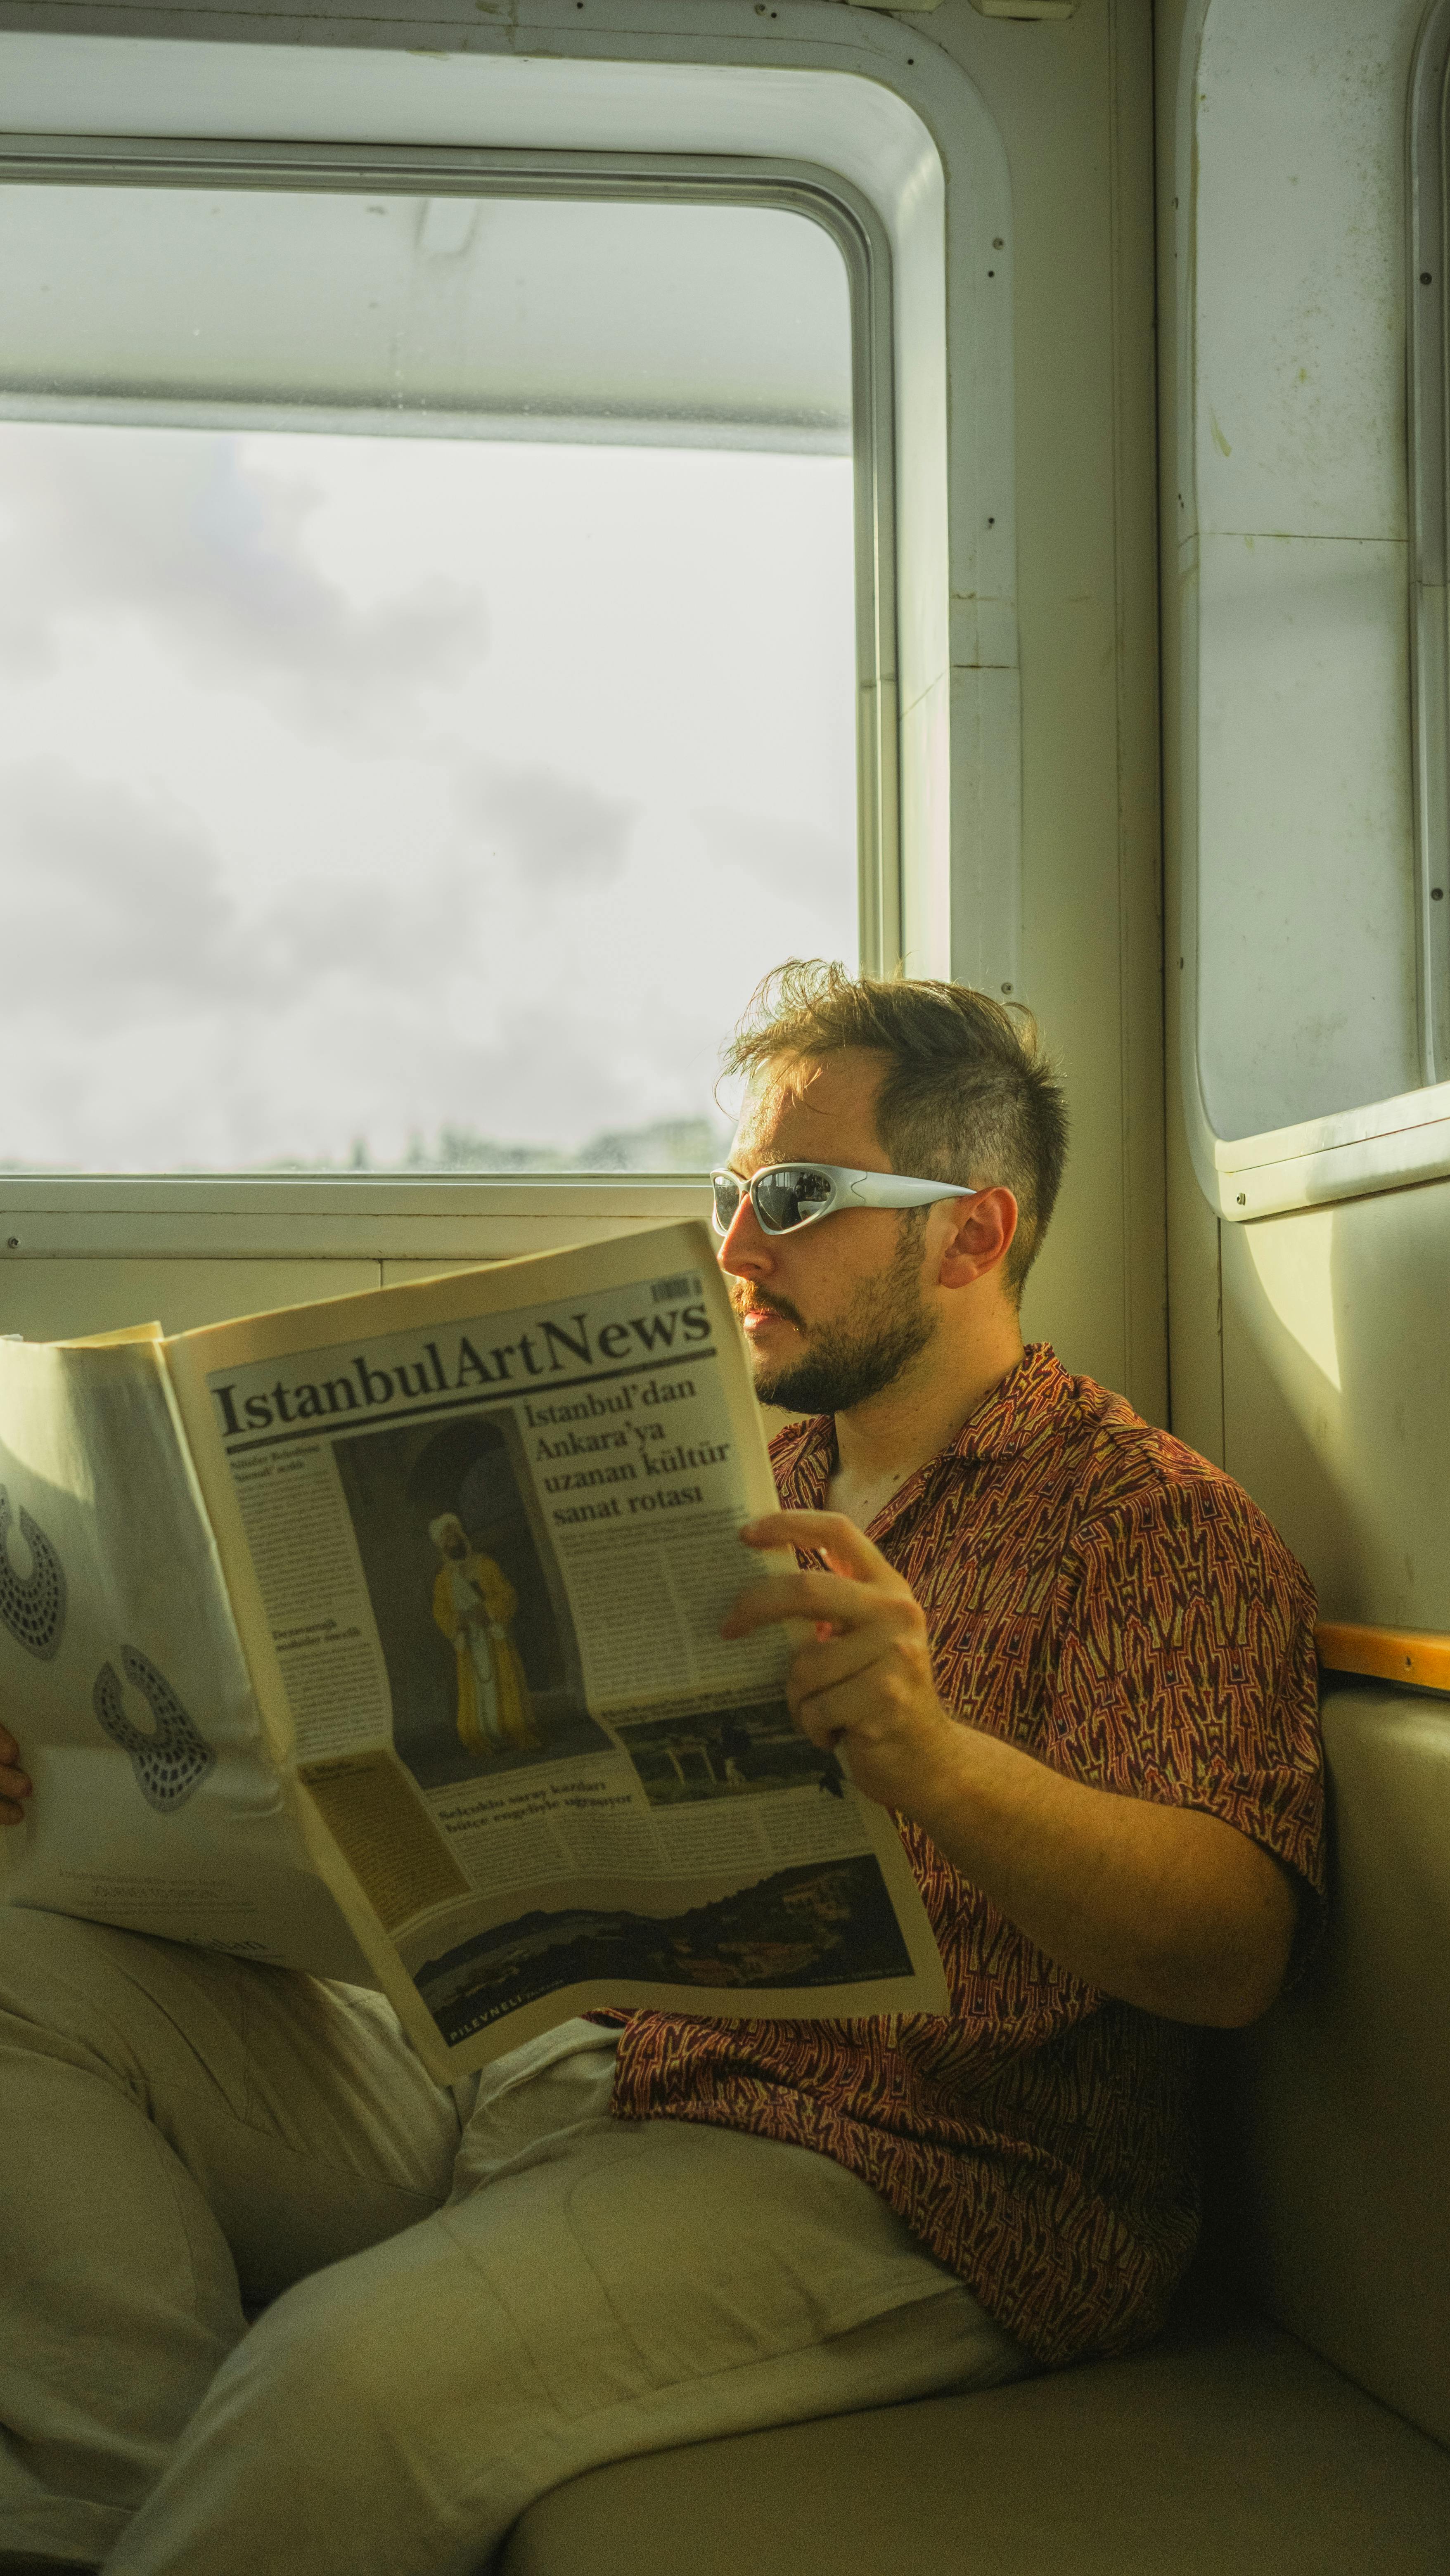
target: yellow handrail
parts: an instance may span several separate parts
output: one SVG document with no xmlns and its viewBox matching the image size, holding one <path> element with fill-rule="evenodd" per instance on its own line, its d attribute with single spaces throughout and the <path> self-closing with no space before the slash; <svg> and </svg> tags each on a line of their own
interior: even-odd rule
<svg viewBox="0 0 1450 2576">
<path fill-rule="evenodd" d="M 1450 1693 L 1450 1633 L 1408 1631 L 1340 1622 L 1321 1622 L 1315 1633 L 1320 1668 L 1330 1672 L 1359 1675 Z"/>
</svg>

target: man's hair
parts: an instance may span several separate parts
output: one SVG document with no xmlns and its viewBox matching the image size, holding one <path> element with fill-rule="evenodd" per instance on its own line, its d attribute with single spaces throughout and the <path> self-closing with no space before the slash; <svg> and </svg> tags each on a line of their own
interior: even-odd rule
<svg viewBox="0 0 1450 2576">
<path fill-rule="evenodd" d="M 1041 1050 L 1036 1022 L 1029 1010 L 956 983 L 851 977 L 838 962 L 792 959 L 762 979 L 725 1054 L 725 1073 L 752 1077 L 783 1062 L 817 1062 L 848 1049 L 870 1051 L 886 1060 L 875 1103 L 876 1132 L 896 1171 L 924 1178 L 1010 1188 L 1019 1205 L 1019 1226 L 1003 1267 L 1004 1284 L 1016 1303 L 1046 1230 L 1060 1185 L 1067 1144 L 1067 1116 L 1061 1080 Z"/>
</svg>

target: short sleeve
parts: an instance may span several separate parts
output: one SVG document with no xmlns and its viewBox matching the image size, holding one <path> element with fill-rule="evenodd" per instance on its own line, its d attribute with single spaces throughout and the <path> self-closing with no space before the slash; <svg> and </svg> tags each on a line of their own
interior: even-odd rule
<svg viewBox="0 0 1450 2576">
<path fill-rule="evenodd" d="M 1287 1863 L 1314 1897 L 1314 1922 L 1300 1926 L 1313 1939 L 1325 1896 L 1324 1808 L 1313 1597 L 1307 1578 L 1256 1506 L 1227 1478 L 1205 1476 L 1166 1483 L 1084 1523 L 1060 1579 L 1057 1672 L 1041 1751 L 1059 1768 L 1117 1793 L 1215 1814 Z"/>
</svg>

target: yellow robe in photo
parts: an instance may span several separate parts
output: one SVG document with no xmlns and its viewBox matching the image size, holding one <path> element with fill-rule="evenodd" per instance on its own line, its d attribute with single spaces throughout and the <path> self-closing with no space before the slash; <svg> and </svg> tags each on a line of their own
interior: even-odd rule
<svg viewBox="0 0 1450 2576">
<path fill-rule="evenodd" d="M 532 1724 L 527 1687 L 521 1661 L 507 1630 L 518 1608 L 516 1591 L 494 1561 L 477 1553 L 443 1562 L 434 1583 L 433 1614 L 440 1631 L 455 1645 L 458 1685 L 457 1731 L 462 1745 L 471 1752 L 486 1754 L 503 1749 L 540 1749 L 540 1740 Z"/>
</svg>

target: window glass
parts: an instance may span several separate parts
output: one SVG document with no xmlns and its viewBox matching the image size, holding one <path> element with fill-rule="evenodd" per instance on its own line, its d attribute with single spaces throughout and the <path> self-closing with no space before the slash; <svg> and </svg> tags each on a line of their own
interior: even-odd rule
<svg viewBox="0 0 1450 2576">
<path fill-rule="evenodd" d="M 85 1169 L 698 1169 L 716 1151 L 715 1050 L 757 976 L 789 952 L 856 957 L 855 695 L 849 303 L 841 257 L 819 226 L 777 209 L 66 187 L 0 190 L 0 865 L 11 1010 L 0 1163 Z"/>
<path fill-rule="evenodd" d="M 1183 397 L 1177 585 L 1187 691 L 1183 783 L 1196 882 L 1196 1007 L 1201 1101 L 1215 1136 L 1238 1141 L 1396 1098 L 1420 1081 L 1405 547 L 1402 540 L 1405 480 L 1399 58 L 1382 49 L 1355 106 L 1357 148 L 1346 150 L 1345 96 L 1365 66 L 1346 16 L 1323 48 L 1297 46 L 1293 0 L 1208 11 L 1178 174 L 1189 303 Z M 1381 32 L 1405 6 L 1373 13 Z"/>
</svg>

